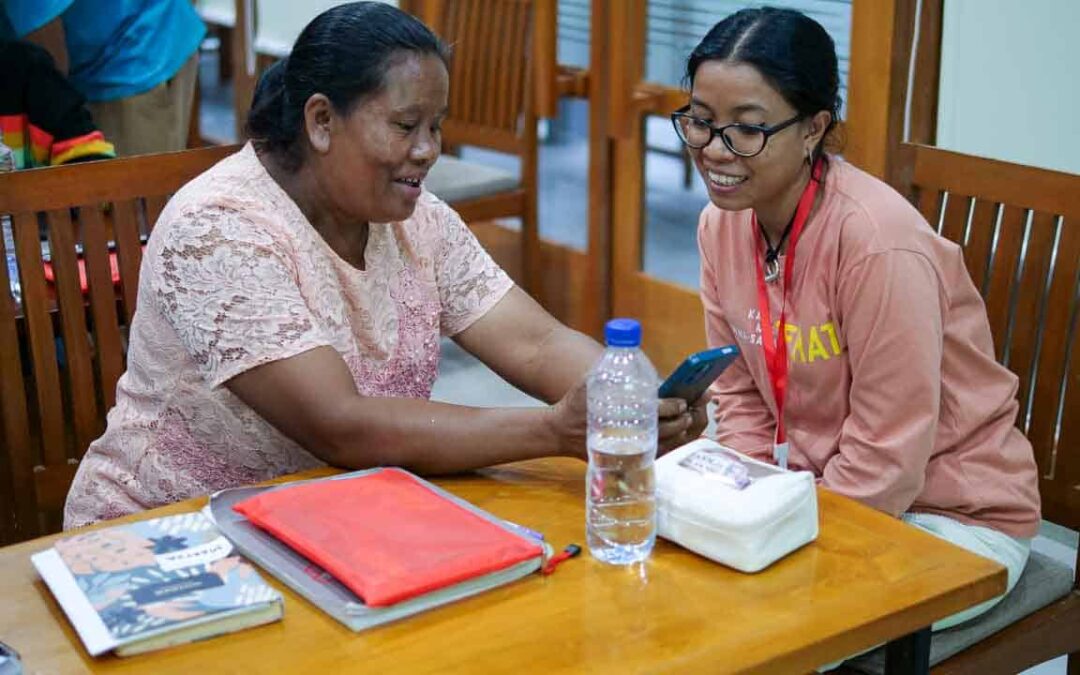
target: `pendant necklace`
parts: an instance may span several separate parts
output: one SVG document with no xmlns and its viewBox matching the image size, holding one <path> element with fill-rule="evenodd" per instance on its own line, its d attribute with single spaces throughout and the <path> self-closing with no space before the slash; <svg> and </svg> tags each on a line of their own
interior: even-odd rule
<svg viewBox="0 0 1080 675">
<path fill-rule="evenodd" d="M 793 227 L 794 221 L 794 215 L 785 228 L 779 241 L 774 248 L 764 227 L 759 222 L 759 228 L 766 247 L 764 270 L 764 280 L 768 283 L 774 283 L 779 277 L 780 268 L 779 259 L 780 252 Z"/>
</svg>

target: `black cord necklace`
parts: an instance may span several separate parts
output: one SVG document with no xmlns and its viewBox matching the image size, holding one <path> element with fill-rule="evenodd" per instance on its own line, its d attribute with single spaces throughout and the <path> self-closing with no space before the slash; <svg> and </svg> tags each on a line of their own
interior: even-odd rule
<svg viewBox="0 0 1080 675">
<path fill-rule="evenodd" d="M 759 228 L 766 247 L 764 277 L 765 281 L 771 283 L 775 281 L 779 276 L 780 269 L 778 260 L 780 252 L 793 228 L 795 218 L 794 213 L 782 234 L 775 248 L 771 242 L 764 226 L 759 223 Z"/>
</svg>

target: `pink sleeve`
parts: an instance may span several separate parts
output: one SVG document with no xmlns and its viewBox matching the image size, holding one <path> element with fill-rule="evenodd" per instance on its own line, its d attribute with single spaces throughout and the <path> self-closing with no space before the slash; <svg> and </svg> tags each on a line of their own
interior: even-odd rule
<svg viewBox="0 0 1080 675">
<path fill-rule="evenodd" d="M 441 330 L 444 335 L 452 336 L 464 330 L 490 310 L 515 284 L 490 256 L 454 210 L 440 202 L 438 206 L 438 226 L 442 235 L 436 254 L 435 273 L 441 305 Z"/>
<path fill-rule="evenodd" d="M 215 387 L 253 367 L 292 356 L 331 343 L 308 308 L 298 285 L 295 267 L 260 214 L 244 213 L 214 206 L 181 214 L 163 228 L 158 245 L 149 250 L 144 265 L 148 286 L 163 315 L 210 386 Z"/>
<path fill-rule="evenodd" d="M 926 467 L 933 447 L 940 408 L 943 349 L 943 314 L 948 304 L 933 266 L 919 253 L 901 249 L 875 254 L 857 263 L 840 281 L 838 291 L 841 323 L 851 368 L 849 412 L 842 425 L 838 451 L 823 470 L 824 486 L 895 516 L 909 509 L 923 486 Z"/>
<path fill-rule="evenodd" d="M 711 388 L 716 426 L 715 441 L 764 461 L 772 461 L 772 447 L 775 430 L 775 420 L 748 368 L 744 354 L 725 370 Z M 707 339 L 709 345 L 715 347 L 738 343 L 723 313 L 719 290 L 715 283 L 717 278 L 710 255 L 714 255 L 703 237 L 705 215 L 703 212 L 699 235 L 699 250 L 702 263 L 701 284 L 701 296 L 704 307 Z M 746 348 L 739 345 L 741 351 Z"/>
</svg>

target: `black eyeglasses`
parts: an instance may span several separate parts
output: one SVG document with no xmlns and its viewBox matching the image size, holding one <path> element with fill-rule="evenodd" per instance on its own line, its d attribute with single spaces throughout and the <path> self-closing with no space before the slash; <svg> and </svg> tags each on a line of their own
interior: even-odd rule
<svg viewBox="0 0 1080 675">
<path fill-rule="evenodd" d="M 684 144 L 693 149 L 701 149 L 709 145 L 716 136 L 720 136 L 725 146 L 730 152 L 743 157 L 752 157 L 761 153 L 770 137 L 802 119 L 803 115 L 799 114 L 781 123 L 771 126 L 736 123 L 729 124 L 719 127 L 713 126 L 710 122 L 689 114 L 690 106 L 685 106 L 671 115 L 671 120 L 680 139 Z"/>
</svg>

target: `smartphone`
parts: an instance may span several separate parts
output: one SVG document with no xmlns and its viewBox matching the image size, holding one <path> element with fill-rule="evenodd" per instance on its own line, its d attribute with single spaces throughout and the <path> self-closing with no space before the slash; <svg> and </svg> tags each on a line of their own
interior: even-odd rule
<svg viewBox="0 0 1080 675">
<path fill-rule="evenodd" d="M 737 357 L 739 352 L 736 346 L 730 345 L 699 352 L 688 356 L 682 363 L 661 385 L 659 391 L 659 398 L 680 398 L 690 403 L 696 402 L 716 379 Z"/>
</svg>

